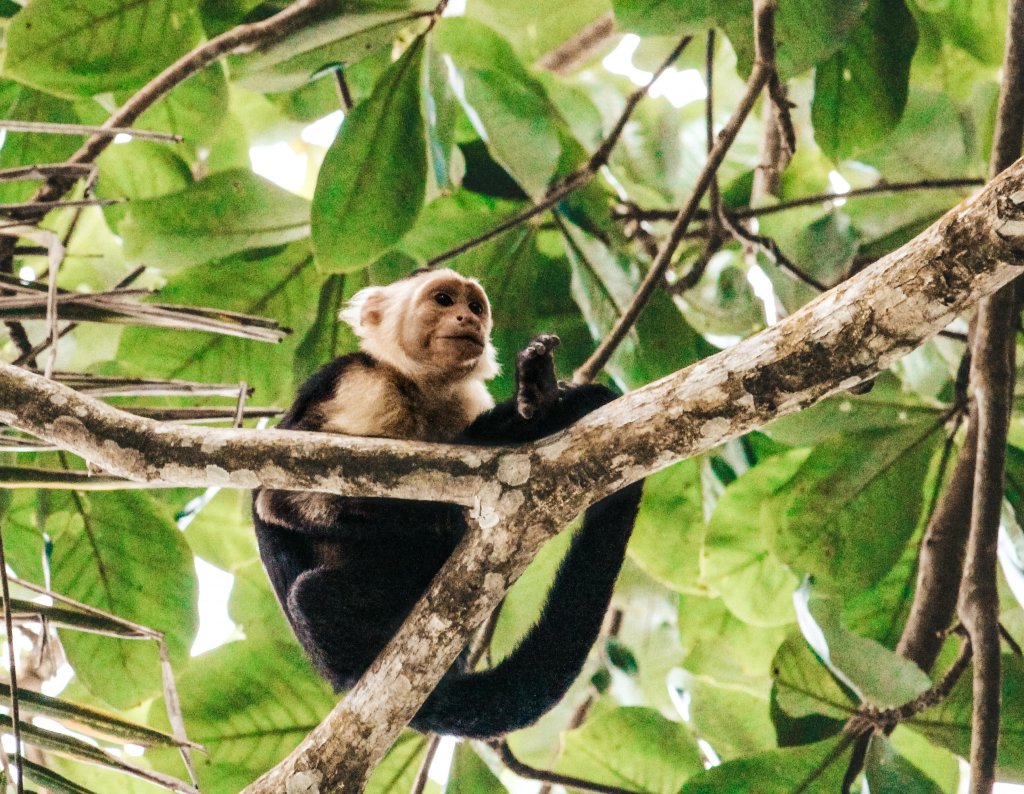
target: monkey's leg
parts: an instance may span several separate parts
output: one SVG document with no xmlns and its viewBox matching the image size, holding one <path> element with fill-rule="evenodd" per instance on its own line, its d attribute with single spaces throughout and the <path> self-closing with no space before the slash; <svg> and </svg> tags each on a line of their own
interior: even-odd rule
<svg viewBox="0 0 1024 794">
<path fill-rule="evenodd" d="M 372 662 L 397 630 L 418 594 L 399 591 L 377 576 L 358 576 L 350 566 L 335 568 L 321 566 L 303 572 L 295 581 L 288 593 L 287 608 L 297 637 L 318 671 L 337 690 L 351 687 Z"/>
<path fill-rule="evenodd" d="M 491 737 L 530 725 L 562 698 L 580 672 L 600 629 L 638 511 L 642 483 L 635 483 L 590 507 L 561 564 L 539 620 L 506 658 L 489 671 L 467 674 L 454 670 L 448 673 L 411 723 L 418 729 L 465 736 Z M 535 440 L 565 428 L 578 419 L 614 399 L 616 394 L 604 386 L 595 384 L 561 390 L 556 401 L 527 420 L 518 415 L 515 401 L 508 401 L 480 417 L 462 437 L 463 443 L 511 443 Z"/>
</svg>

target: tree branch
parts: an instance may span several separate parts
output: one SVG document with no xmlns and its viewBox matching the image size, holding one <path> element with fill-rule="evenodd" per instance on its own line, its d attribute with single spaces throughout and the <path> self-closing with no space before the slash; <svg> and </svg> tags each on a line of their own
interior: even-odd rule
<svg viewBox="0 0 1024 794">
<path fill-rule="evenodd" d="M 659 77 L 676 59 L 692 40 L 692 36 L 684 36 L 670 54 L 654 73 L 647 84 L 633 92 L 627 99 L 623 110 L 612 129 L 592 156 L 576 171 L 551 187 L 539 201 L 482 234 L 428 260 L 427 267 L 434 267 L 474 248 L 550 209 L 569 193 L 586 185 L 606 163 L 633 111 Z"/>
<path fill-rule="evenodd" d="M 0 364 L 0 420 L 78 453 L 110 473 L 155 483 L 320 490 L 350 495 L 442 500 L 470 506 L 473 528 L 397 635 L 356 688 L 285 761 L 250 787 L 249 792 L 279 792 L 308 774 L 326 790 L 356 790 L 460 650 L 470 632 L 491 609 L 541 545 L 585 505 L 679 459 L 699 453 L 868 378 L 948 324 L 962 310 L 1015 277 L 1024 261 L 1024 213 L 1008 198 L 1024 187 L 1023 161 L 951 211 L 917 238 L 769 329 L 717 355 L 634 392 L 590 415 L 568 430 L 537 443 L 515 448 L 478 448 L 286 431 L 206 430 L 161 424 L 129 415 L 24 370 Z"/>
<path fill-rule="evenodd" d="M 687 203 L 679 212 L 665 240 L 630 305 L 595 351 L 574 374 L 575 383 L 590 382 L 604 366 L 635 323 L 655 290 L 663 281 L 673 256 L 726 154 L 731 146 L 758 96 L 775 71 L 774 14 L 777 8 L 777 0 L 755 0 L 755 36 L 757 55 L 754 68 L 748 81 L 746 91 L 733 115 L 722 130 L 698 178 Z"/>
</svg>

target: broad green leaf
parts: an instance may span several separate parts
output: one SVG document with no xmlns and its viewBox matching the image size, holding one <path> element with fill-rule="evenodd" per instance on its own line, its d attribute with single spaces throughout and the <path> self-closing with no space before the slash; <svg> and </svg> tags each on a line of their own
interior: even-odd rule
<svg viewBox="0 0 1024 794">
<path fill-rule="evenodd" d="M 428 146 L 430 185 L 429 196 L 452 194 L 461 184 L 467 168 L 463 153 L 456 145 L 456 127 L 460 106 L 450 76 L 449 70 L 443 54 L 432 46 L 428 49 L 424 67 L 424 97 L 428 111 L 425 117 Z"/>
<path fill-rule="evenodd" d="M 608 0 L 576 0 L 571 3 L 558 4 L 540 0 L 528 0 L 511 4 L 498 0 L 478 0 L 467 5 L 466 12 L 467 17 L 477 20 L 498 31 L 515 47 L 524 63 L 532 63 L 573 37 L 611 9 Z"/>
<path fill-rule="evenodd" d="M 993 67 L 1002 63 L 1006 21 L 1008 17 L 1007 0 L 950 0 L 946 2 L 936 2 L 932 0 L 919 0 L 908 5 L 917 17 L 936 29 L 944 40 L 962 49 L 978 60 Z"/>
<path fill-rule="evenodd" d="M 188 165 L 173 149 L 165 145 L 146 141 L 133 141 L 110 146 L 98 158 L 99 175 L 96 190 L 98 196 L 112 198 L 127 198 L 135 201 L 177 192 L 186 189 L 193 181 Z M 104 214 L 112 224 L 120 222 L 128 211 L 128 205 L 118 204 L 104 208 Z"/>
<path fill-rule="evenodd" d="M 807 608 L 814 621 L 816 630 L 809 639 L 829 667 L 868 704 L 881 708 L 894 708 L 910 701 L 931 687 L 931 679 L 916 665 L 870 639 L 856 635 L 842 626 L 839 603 L 835 600 L 811 597 Z"/>
<path fill-rule="evenodd" d="M 131 621 L 163 632 L 172 661 L 179 663 L 187 659 L 197 626 L 197 586 L 191 553 L 171 518 L 143 493 L 126 492 L 81 494 L 74 499 L 79 512 L 66 531 L 54 536 L 52 561 L 53 589 L 75 599 Z M 160 692 L 162 679 L 158 650 L 155 641 L 116 639 L 64 629 L 60 634 L 70 663 L 89 691 L 117 708 L 131 707 Z"/>
<path fill-rule="evenodd" d="M 694 675 L 704 676 L 720 684 L 732 685 L 762 697 L 766 696 L 769 689 L 772 661 L 779 646 L 786 638 L 786 629 L 779 627 L 754 627 L 742 622 L 730 613 L 720 599 L 701 598 L 696 596 L 681 596 L 679 600 L 679 628 L 681 640 L 688 652 L 681 666 Z"/>
<path fill-rule="evenodd" d="M 318 180 L 312 208 L 312 237 L 319 265 L 331 272 L 351 272 L 363 268 L 397 242 L 414 224 L 423 204 L 426 180 L 426 144 L 421 102 L 422 41 L 418 39 L 378 82 L 371 96 L 356 106 L 348 115 L 325 157 Z"/>
<path fill-rule="evenodd" d="M 0 117 L 31 121 L 59 123 L 74 123 L 78 121 L 72 103 L 4 79 L 0 84 Z M 0 152 L 0 167 L 4 168 L 41 163 L 56 163 L 64 161 L 77 150 L 82 141 L 71 136 L 5 131 Z M 28 200 L 36 190 L 38 181 L 0 182 L 0 201 L 7 203 Z"/>
<path fill-rule="evenodd" d="M 704 534 L 703 503 L 701 488 L 700 461 L 692 458 L 647 478 L 644 485 L 644 495 L 629 546 L 629 554 L 651 577 L 679 592 L 700 592 L 700 559 L 702 538 Z"/>
<path fill-rule="evenodd" d="M 326 9 L 315 15 L 311 22 L 286 38 L 250 53 L 231 56 L 229 64 L 234 82 L 241 87 L 264 93 L 291 91 L 304 85 L 324 66 L 341 63 L 349 67 L 371 54 L 389 51 L 397 33 L 433 8 L 431 4 L 422 0 L 410 2 L 396 0 L 392 2 L 359 2 Z"/>
<path fill-rule="evenodd" d="M 763 429 L 766 434 L 780 443 L 796 446 L 814 445 L 836 436 L 845 436 L 871 430 L 901 430 L 932 425 L 942 417 L 942 410 L 934 405 L 928 405 L 913 399 L 889 373 L 883 373 L 876 381 L 871 391 L 864 395 L 838 394 L 805 409 L 773 421 Z"/>
<path fill-rule="evenodd" d="M 484 141 L 495 160 L 511 175 L 528 194 L 538 197 L 546 190 L 559 162 L 561 151 L 556 112 L 542 87 L 522 66 L 509 44 L 494 31 L 479 23 L 463 18 L 449 18 L 440 23 L 433 44 L 451 60 L 455 71 L 450 78 L 453 87 L 477 133 Z"/>
<path fill-rule="evenodd" d="M 563 755 L 556 767 L 557 771 L 593 782 L 650 794 L 676 794 L 684 782 L 703 769 L 696 740 L 684 726 L 667 720 L 652 709 L 634 707 L 618 709 L 591 719 L 580 728 L 565 735 Z"/>
<path fill-rule="evenodd" d="M 660 290 L 655 292 L 649 304 L 604 369 L 618 382 L 630 387 L 638 387 L 664 376 L 700 359 L 712 351 L 710 346 L 687 324 L 666 293 Z M 641 276 L 634 262 L 612 252 L 596 239 L 580 231 L 573 225 L 568 225 L 564 243 L 572 269 L 572 294 L 595 339 L 599 340 L 605 336 L 628 305 L 640 282 Z"/>
<path fill-rule="evenodd" d="M 796 718 L 820 715 L 833 719 L 846 721 L 858 707 L 828 669 L 818 658 L 801 636 L 795 634 L 787 638 L 778 651 L 772 663 L 772 669 L 778 706 L 789 716 Z"/>
<path fill-rule="evenodd" d="M 959 791 L 960 773 L 960 766 L 955 755 L 945 748 L 937 746 L 928 740 L 919 733 L 905 725 L 899 725 L 889 738 L 889 742 L 894 751 L 938 786 L 938 790 L 950 794 L 955 794 Z"/>
<path fill-rule="evenodd" d="M 183 137 L 186 145 L 194 147 L 208 146 L 217 136 L 228 114 L 228 86 L 222 64 L 214 63 L 178 85 L 145 111 L 135 124 L 139 129 L 169 132 Z"/>
<path fill-rule="evenodd" d="M 366 786 L 364 794 L 388 794 L 411 791 L 423 760 L 427 738 L 411 731 L 405 731 L 374 770 Z M 459 748 L 468 748 L 464 742 Z"/>
<path fill-rule="evenodd" d="M 733 760 L 712 768 L 693 778 L 684 786 L 680 794 L 741 794 L 755 791 L 759 794 L 792 794 L 796 792 L 836 792 L 840 789 L 849 758 L 848 749 L 853 737 L 843 736 L 829 739 L 810 745 L 772 750 Z"/>
<path fill-rule="evenodd" d="M 841 48 L 856 28 L 868 4 L 868 0 L 791 0 L 779 4 L 775 22 L 778 68 L 783 79 L 794 77 L 819 64 Z M 746 15 L 738 20 L 725 21 L 724 27 L 726 34 L 737 53 L 741 71 L 746 74 L 753 67 L 754 49 L 752 17 L 749 4 Z"/>
<path fill-rule="evenodd" d="M 309 235 L 310 206 L 307 201 L 248 171 L 234 170 L 216 173 L 176 193 L 132 202 L 119 228 L 125 242 L 125 255 L 131 260 L 167 269 L 173 269 L 210 262 L 247 250 L 272 247 L 303 239 Z"/>
<path fill-rule="evenodd" d="M 917 39 L 916 24 L 902 1 L 870 0 L 866 12 L 844 48 L 815 69 L 815 90 L 812 113 L 816 141 L 832 159 L 838 161 L 883 139 L 896 127 L 906 105 L 910 65 Z"/>
<path fill-rule="evenodd" d="M 712 0 L 612 0 L 616 21 L 621 28 L 642 36 L 664 35 L 670 31 L 691 32 L 696 33 L 711 27 L 721 27 L 728 23 L 738 23 L 749 18 L 751 11 L 750 3 L 745 0 L 726 0 L 719 2 Z"/>
<path fill-rule="evenodd" d="M 461 742 L 456 749 L 447 787 L 444 794 L 504 794 L 505 788 L 468 742 Z"/>
<path fill-rule="evenodd" d="M 546 544 L 520 577 L 508 591 L 500 607 L 501 611 L 491 642 L 489 650 L 494 662 L 510 654 L 539 618 L 558 567 L 567 552 L 574 529 L 566 529 Z"/>
<path fill-rule="evenodd" d="M 764 626 L 783 625 L 794 621 L 792 597 L 799 583 L 797 576 L 775 556 L 769 545 L 769 527 L 780 525 L 780 513 L 785 502 L 776 496 L 793 478 L 807 456 L 806 450 L 798 450 L 770 458 L 751 469 L 727 487 L 716 503 L 707 528 L 704 549 L 704 580 L 718 592 L 731 612 L 746 623 Z"/>
<path fill-rule="evenodd" d="M 1001 726 L 997 760 L 997 780 L 1012 783 L 1024 783 L 1024 662 L 1016 655 L 1002 655 L 1002 673 Z M 909 722 L 909 726 L 935 743 L 965 758 L 970 756 L 971 717 L 972 701 L 972 677 L 968 671 L 960 679 L 948 698 L 937 706 L 921 713 Z"/>
<path fill-rule="evenodd" d="M 203 794 L 234 794 L 290 752 L 321 720 L 338 698 L 310 669 L 297 645 L 252 638 L 222 646 L 195 658 L 178 680 L 184 718 L 191 738 L 205 746 L 209 754 L 194 754 Z M 159 768 L 173 773 L 180 769 L 180 761 L 172 751 L 151 749 L 147 754 Z M 164 704 L 157 702 L 151 708 L 150 719 L 155 722 L 161 719 Z"/>
<path fill-rule="evenodd" d="M 292 380 L 292 363 L 298 339 L 314 320 L 319 282 L 308 247 L 297 243 L 277 251 L 237 255 L 218 263 L 176 274 L 160 292 L 160 301 L 185 305 L 209 305 L 215 302 L 218 309 L 273 317 L 296 332 L 277 345 L 220 335 L 178 332 L 147 328 L 128 328 L 122 336 L 119 360 L 124 366 L 155 377 L 180 378 L 205 382 L 245 382 L 255 390 L 249 404 L 287 406 L 293 398 L 298 384 Z"/>
<path fill-rule="evenodd" d="M 247 490 L 221 489 L 210 501 L 203 506 L 185 528 L 185 536 L 196 555 L 224 570 L 230 571 L 238 564 L 257 558 L 258 554 L 252 527 L 251 494 Z"/>
<path fill-rule="evenodd" d="M 677 709 L 686 711 L 682 715 L 697 735 L 711 745 L 718 756 L 724 760 L 774 748 L 776 744 L 776 732 L 769 713 L 769 699 L 767 695 L 755 695 L 728 685 L 719 685 L 703 676 L 695 676 L 678 669 L 670 675 L 669 685 L 675 688 Z"/>
<path fill-rule="evenodd" d="M 138 88 L 187 51 L 193 43 L 188 22 L 191 6 L 186 0 L 93 0 L 69 3 L 64 0 L 34 0 L 23 11 L 15 16 L 6 31 L 5 44 L 4 74 L 25 84 L 53 94 L 68 96 L 89 96 L 109 91 Z"/>
<path fill-rule="evenodd" d="M 882 792 L 899 792 L 907 794 L 940 794 L 944 790 L 922 770 L 911 763 L 899 753 L 885 735 L 876 734 L 871 737 L 864 769 L 867 783 L 871 791 Z"/>
<path fill-rule="evenodd" d="M 919 521 L 923 500 L 923 485 L 932 453 L 942 437 L 941 427 L 934 426 L 889 432 L 871 431 L 828 441 L 816 447 L 784 491 L 790 497 L 783 524 L 771 542 L 778 557 L 797 570 L 813 574 L 817 585 L 826 590 L 855 592 L 875 584 L 894 566 Z"/>
</svg>

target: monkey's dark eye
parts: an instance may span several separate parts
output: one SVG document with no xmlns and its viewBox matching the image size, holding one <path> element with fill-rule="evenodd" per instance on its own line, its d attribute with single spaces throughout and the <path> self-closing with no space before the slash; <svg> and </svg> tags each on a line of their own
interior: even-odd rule
<svg viewBox="0 0 1024 794">
<path fill-rule="evenodd" d="M 446 293 L 440 292 L 435 294 L 434 298 L 437 303 L 442 306 L 447 307 L 454 305 L 454 301 L 452 297 Z"/>
<path fill-rule="evenodd" d="M 478 316 L 482 316 L 484 309 L 482 304 L 476 301 L 470 301 L 468 305 L 471 312 Z"/>
</svg>

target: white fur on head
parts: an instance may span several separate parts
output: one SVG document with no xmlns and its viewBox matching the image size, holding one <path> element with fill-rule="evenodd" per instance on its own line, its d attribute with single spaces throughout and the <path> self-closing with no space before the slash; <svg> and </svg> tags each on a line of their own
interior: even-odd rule
<svg viewBox="0 0 1024 794">
<path fill-rule="evenodd" d="M 445 275 L 472 282 L 478 286 L 486 299 L 486 293 L 477 280 L 463 276 L 449 269 L 439 269 L 415 274 L 386 286 L 367 287 L 357 292 L 339 314 L 339 318 L 350 326 L 360 340 L 360 349 L 377 359 L 392 366 L 414 381 L 425 376 L 425 367 L 408 356 L 399 341 L 402 337 L 400 326 L 428 276 Z M 485 348 L 473 370 L 468 373 L 467 379 L 488 380 L 496 376 L 500 371 L 495 350 L 490 338 L 492 324 L 490 308 L 488 303 L 488 318 L 484 328 Z"/>
</svg>

